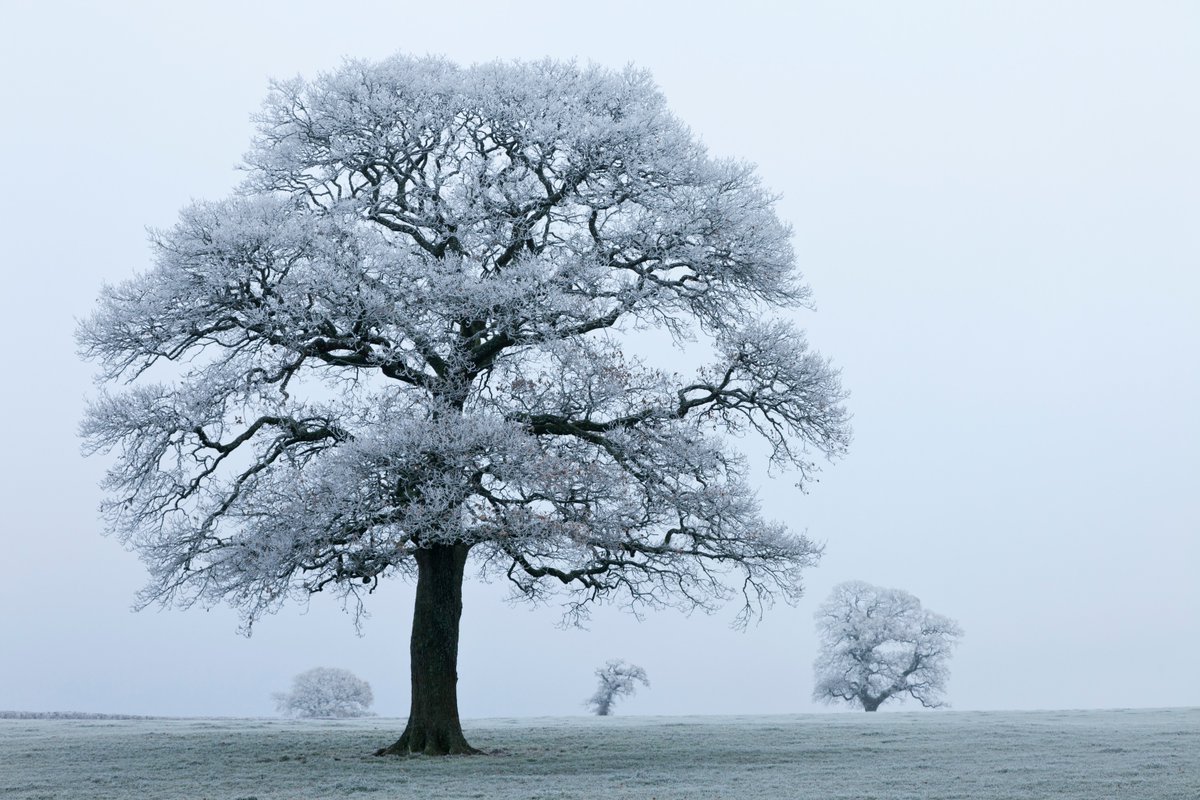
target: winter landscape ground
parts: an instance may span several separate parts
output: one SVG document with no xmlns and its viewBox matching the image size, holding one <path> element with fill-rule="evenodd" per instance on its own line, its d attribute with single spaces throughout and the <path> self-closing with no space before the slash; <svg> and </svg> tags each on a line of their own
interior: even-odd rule
<svg viewBox="0 0 1200 800">
<path fill-rule="evenodd" d="M 1200 796 L 1200 709 L 1027 712 L 951 712 L 722 717 L 633 717 L 476 720 L 464 725 L 471 742 L 489 754 L 475 757 L 374 758 L 369 751 L 393 739 L 402 721 L 378 718 L 308 722 L 267 719 L 88 720 L 0 719 L 0 796 L 6 800 L 176 798 L 225 800 L 370 797 L 391 798 L 821 798 L 999 799 L 1050 798 L 1193 800 Z"/>
</svg>

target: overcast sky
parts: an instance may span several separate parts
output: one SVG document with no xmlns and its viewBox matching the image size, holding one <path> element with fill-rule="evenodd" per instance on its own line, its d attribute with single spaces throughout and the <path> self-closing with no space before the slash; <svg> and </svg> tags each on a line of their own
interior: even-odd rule
<svg viewBox="0 0 1200 800">
<path fill-rule="evenodd" d="M 317 665 L 347 667 L 373 684 L 379 714 L 406 715 L 412 586 L 394 580 L 377 591 L 361 638 L 332 598 L 263 619 L 247 640 L 229 608 L 130 612 L 145 572 L 136 557 L 102 534 L 96 511 L 104 459 L 82 459 L 75 433 L 93 372 L 75 356 L 74 324 L 90 312 L 100 287 L 148 267 L 147 226 L 169 227 L 188 200 L 228 195 L 270 77 L 313 76 L 348 57 L 381 58 L 398 51 L 443 54 L 461 63 L 547 56 L 649 68 L 677 114 L 719 155 L 752 160 L 781 200 L 818 308 L 801 316 L 814 345 L 841 366 L 856 430 L 851 452 L 803 496 L 785 476 L 760 488 L 768 511 L 828 546 L 798 607 L 778 606 L 745 633 L 728 629 L 736 608 L 711 616 L 600 610 L 587 631 L 559 629 L 557 609 L 506 605 L 503 586 L 470 585 L 465 596 L 459 692 L 464 717 L 581 714 L 600 663 L 619 656 L 644 666 L 653 685 L 617 709 L 632 714 L 812 712 L 813 610 L 836 583 L 853 578 L 906 589 L 965 627 L 947 695 L 959 710 L 1200 705 L 1200 489 L 1200 103 L 1200 5 L 1191 2 L 743 3 L 559 2 L 28 3 L 0 4 L 0 147 L 6 179 L 0 198 L 0 311 L 5 337 L 0 452 L 0 709 L 97 711 L 181 715 L 265 715 L 294 674 Z"/>
</svg>

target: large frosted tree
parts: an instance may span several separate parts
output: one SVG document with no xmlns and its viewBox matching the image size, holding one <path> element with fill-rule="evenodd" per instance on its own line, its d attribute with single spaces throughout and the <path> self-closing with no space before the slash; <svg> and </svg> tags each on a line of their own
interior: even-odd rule
<svg viewBox="0 0 1200 800">
<path fill-rule="evenodd" d="M 442 60 L 398 57 L 378 63 L 351 62 L 316 79 L 276 82 L 259 116 L 243 185 L 229 200 L 192 204 L 172 229 L 153 234 L 156 262 L 143 274 L 104 290 L 97 311 L 79 327 L 82 353 L 99 364 L 102 385 L 82 424 L 87 449 L 114 452 L 103 510 L 111 530 L 141 555 L 152 576 L 141 602 L 231 603 L 243 609 L 247 625 L 293 596 L 334 590 L 353 608 L 387 576 L 416 579 L 411 646 L 412 711 L 401 739 L 380 752 L 471 753 L 458 721 L 456 664 L 465 567 L 508 579 L 517 594 L 533 599 L 560 588 L 572 617 L 593 601 L 708 608 L 735 595 L 750 616 L 776 595 L 792 600 L 820 548 L 763 516 L 728 432 L 761 434 L 776 465 L 807 481 L 818 457 L 842 452 L 850 435 L 837 374 L 793 326 L 770 313 L 806 302 L 786 227 L 749 164 L 713 159 L 669 111 L 648 75 L 545 61 L 460 67 Z M 679 375 L 645 356 L 658 340 L 698 349 L 709 366 Z"/>
</svg>

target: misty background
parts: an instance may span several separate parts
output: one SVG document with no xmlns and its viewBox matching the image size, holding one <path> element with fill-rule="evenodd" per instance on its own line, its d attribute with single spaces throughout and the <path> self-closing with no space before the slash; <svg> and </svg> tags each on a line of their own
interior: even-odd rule
<svg viewBox="0 0 1200 800">
<path fill-rule="evenodd" d="M 802 495 L 787 476 L 758 475 L 767 512 L 828 546 L 797 608 L 779 605 L 744 633 L 729 629 L 735 607 L 713 615 L 597 609 L 588 630 L 558 629 L 559 608 L 507 605 L 504 586 L 467 583 L 459 665 L 461 714 L 472 717 L 582 714 L 602 662 L 620 657 L 644 667 L 653 685 L 617 706 L 618 715 L 812 712 L 813 611 L 835 584 L 852 578 L 905 589 L 967 631 L 951 666 L 948 698 L 956 709 L 1112 708 L 1200 705 L 1194 666 L 1200 658 L 1200 468 L 1200 101 L 1200 6 L 1188 2 L 742 3 L 737 12 L 717 2 L 498 3 L 38 3 L 15 1 L 0 5 L 0 148 L 6 179 L 0 197 L 0 310 L 6 347 L 0 407 L 0 708 L 182 715 L 266 715 L 296 673 L 320 665 L 348 668 L 371 683 L 380 715 L 406 715 L 412 586 L 394 579 L 379 586 L 360 637 L 333 597 L 264 618 L 246 639 L 231 608 L 129 611 L 146 575 L 137 558 L 100 534 L 98 485 L 106 459 L 82 459 L 76 432 L 93 371 L 75 355 L 74 325 L 92 310 L 99 288 L 150 266 L 145 227 L 169 227 L 189 199 L 220 199 L 232 190 L 269 77 L 314 76 L 349 57 L 379 59 L 397 52 L 442 54 L 459 63 L 542 56 L 650 69 L 672 108 L 717 154 L 750 160 L 781 199 L 817 309 L 798 315 L 814 346 L 841 366 L 856 430 L 850 453 Z"/>
</svg>

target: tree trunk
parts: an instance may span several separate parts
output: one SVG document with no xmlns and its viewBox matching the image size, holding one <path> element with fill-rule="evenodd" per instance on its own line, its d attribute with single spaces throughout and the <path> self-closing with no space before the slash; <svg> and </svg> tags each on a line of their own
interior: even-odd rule
<svg viewBox="0 0 1200 800">
<path fill-rule="evenodd" d="M 876 712 L 878 708 L 887 697 L 887 694 L 879 697 L 873 697 L 864 693 L 865 694 L 860 695 L 860 700 L 863 705 L 864 711 L 869 712 Z"/>
<path fill-rule="evenodd" d="M 375 755 L 404 755 L 420 753 L 428 755 L 471 754 L 481 752 L 469 746 L 462 732 L 457 703 L 457 659 L 464 570 L 469 546 L 464 544 L 434 546 L 415 551 L 418 573 L 410 649 L 411 663 L 411 707 L 406 729 L 395 743 L 378 751 Z"/>
</svg>

